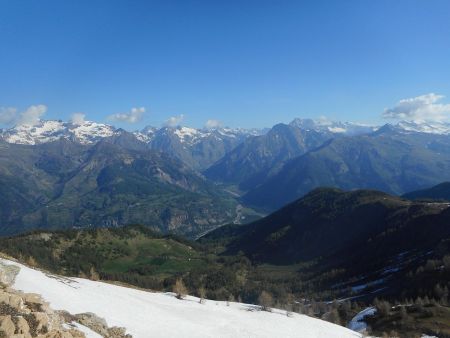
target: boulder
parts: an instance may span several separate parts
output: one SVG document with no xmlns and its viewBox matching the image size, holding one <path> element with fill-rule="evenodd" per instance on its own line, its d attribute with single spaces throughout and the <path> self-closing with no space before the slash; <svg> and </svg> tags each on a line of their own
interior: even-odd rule
<svg viewBox="0 0 450 338">
<path fill-rule="evenodd" d="M 104 337 L 108 337 L 108 327 L 106 322 L 105 319 L 98 317 L 96 314 L 92 313 L 80 313 L 82 314 L 77 314 L 75 315 L 77 322 L 87 327 L 96 332 Z"/>
<path fill-rule="evenodd" d="M 0 332 L 1 332 L 7 337 L 11 337 L 15 332 L 15 326 L 13 321 L 12 320 L 10 315 L 6 315 L 8 316 L 0 316 Z"/>
<path fill-rule="evenodd" d="M 36 326 L 36 330 L 39 332 L 48 327 L 49 323 L 49 317 L 47 313 L 43 312 L 35 312 L 31 314 L 33 315 L 37 325 Z"/>
<path fill-rule="evenodd" d="M 24 308 L 24 304 L 23 300 L 21 296 L 17 294 L 10 294 L 9 297 L 9 299 L 7 304 L 14 308 L 18 310 L 22 310 Z"/>
<path fill-rule="evenodd" d="M 30 335 L 30 328 L 28 323 L 25 319 L 25 318 L 21 316 L 17 316 L 16 319 L 16 333 L 26 335 Z"/>
<path fill-rule="evenodd" d="M 0 262 L 0 283 L 4 285 L 9 286 L 13 284 L 18 273 L 19 273 L 20 269 L 18 266 L 14 265 L 9 265 L 5 264 L 2 262 Z"/>
</svg>

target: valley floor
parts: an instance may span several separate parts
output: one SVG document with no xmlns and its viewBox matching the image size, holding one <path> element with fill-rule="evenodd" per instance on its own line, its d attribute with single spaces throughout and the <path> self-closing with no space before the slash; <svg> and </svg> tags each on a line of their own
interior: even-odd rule
<svg viewBox="0 0 450 338">
<path fill-rule="evenodd" d="M 106 319 L 109 326 L 124 327 L 135 338 L 158 337 L 249 337 L 277 337 L 332 338 L 351 338 L 361 337 L 361 334 L 339 326 L 303 315 L 295 314 L 288 317 L 285 311 L 277 310 L 270 312 L 261 311 L 254 305 L 207 300 L 201 305 L 198 298 L 189 296 L 184 300 L 179 300 L 171 293 L 155 293 L 79 278 L 66 278 L 45 273 L 5 259 L 0 259 L 3 263 L 16 265 L 21 267 L 13 285 L 14 289 L 40 294 L 56 310 L 65 310 L 73 314 L 91 312 Z"/>
</svg>

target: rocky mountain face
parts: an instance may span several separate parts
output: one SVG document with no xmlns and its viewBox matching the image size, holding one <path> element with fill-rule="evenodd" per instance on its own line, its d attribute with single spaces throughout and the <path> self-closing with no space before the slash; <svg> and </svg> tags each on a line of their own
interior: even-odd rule
<svg viewBox="0 0 450 338">
<path fill-rule="evenodd" d="M 149 145 L 153 149 L 165 152 L 181 160 L 185 163 L 198 170 L 207 168 L 218 160 L 245 140 L 251 136 L 257 135 L 261 132 L 257 130 L 250 130 L 222 128 L 203 130 L 185 127 L 164 127 L 157 130 L 153 130 L 149 133 L 145 134 L 145 130 L 140 133 L 141 139 L 145 140 Z M 146 135 L 146 137 L 141 136 Z"/>
<path fill-rule="evenodd" d="M 238 184 L 241 189 L 246 190 L 256 187 L 279 170 L 285 161 L 301 155 L 321 145 L 326 141 L 333 138 L 334 134 L 328 131 L 321 131 L 300 128 L 294 125 L 278 124 L 264 135 L 250 138 L 245 141 L 227 154 L 204 172 L 205 176 L 213 180 L 219 181 L 232 184 Z"/>
<path fill-rule="evenodd" d="M 63 138 L 53 142 L 34 145 L 13 144 L 5 142 L 0 142 L 0 224 L 1 234 L 14 233 L 34 228 L 64 228 L 76 226 L 86 227 L 93 226 L 116 226 L 135 223 L 145 224 L 161 231 L 189 234 L 198 233 L 233 219 L 236 202 L 183 163 L 163 153 L 150 150 L 133 136 L 123 134 L 105 138 L 92 145 L 85 145 Z"/>
</svg>

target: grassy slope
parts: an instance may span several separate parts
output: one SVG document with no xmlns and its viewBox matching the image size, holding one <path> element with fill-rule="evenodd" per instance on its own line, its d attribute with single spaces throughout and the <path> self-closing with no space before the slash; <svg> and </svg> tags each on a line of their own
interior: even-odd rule
<svg viewBox="0 0 450 338">
<path fill-rule="evenodd" d="M 0 244 L 3 251 L 15 257 L 34 261 L 40 266 L 52 271 L 72 275 L 90 275 L 92 267 L 101 275 L 113 274 L 120 279 L 132 276 L 148 276 L 159 280 L 174 274 L 181 274 L 197 267 L 204 263 L 205 258 L 199 250 L 170 236 L 162 236 L 143 227 L 134 226 L 125 228 L 109 229 L 99 229 L 82 231 L 52 232 L 54 233 L 42 232 L 10 238 L 0 239 Z"/>
</svg>

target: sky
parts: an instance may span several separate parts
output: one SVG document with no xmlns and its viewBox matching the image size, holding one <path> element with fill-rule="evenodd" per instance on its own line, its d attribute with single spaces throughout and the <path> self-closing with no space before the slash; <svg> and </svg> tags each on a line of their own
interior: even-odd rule
<svg viewBox="0 0 450 338">
<path fill-rule="evenodd" d="M 173 125 L 182 124 L 193 126 L 269 127 L 279 122 L 288 122 L 296 117 L 326 118 L 379 124 L 397 118 L 445 120 L 450 114 L 450 0 L 388 0 L 234 1 L 67 0 L 0 0 L 0 126 L 36 121 L 40 118 L 81 121 L 85 119 L 114 124 L 127 129 L 137 129 L 147 125 Z"/>
</svg>

